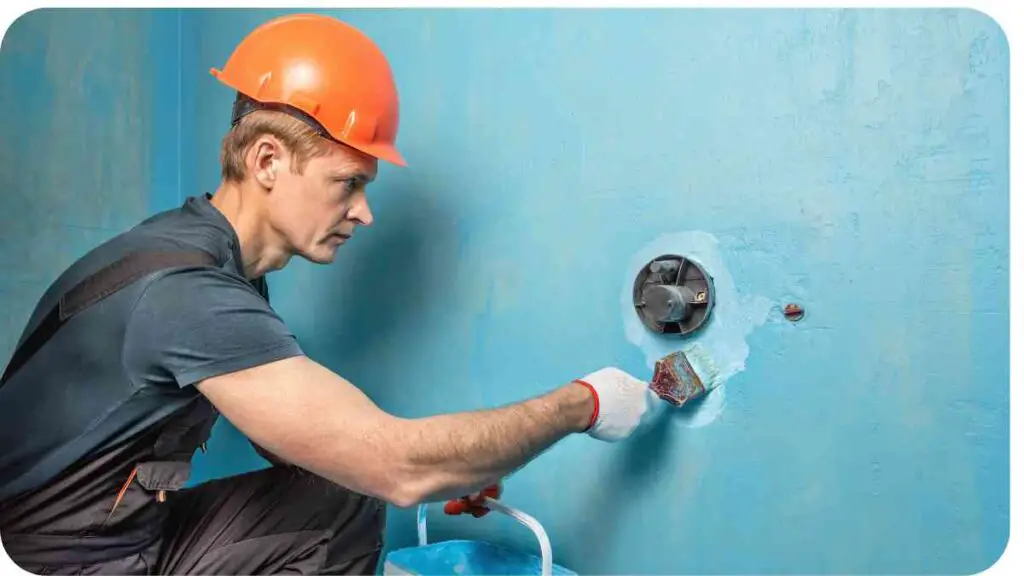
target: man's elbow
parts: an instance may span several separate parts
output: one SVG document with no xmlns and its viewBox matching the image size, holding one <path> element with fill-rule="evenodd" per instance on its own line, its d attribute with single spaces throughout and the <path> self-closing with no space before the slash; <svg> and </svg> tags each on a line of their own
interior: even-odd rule
<svg viewBox="0 0 1024 576">
<path fill-rule="evenodd" d="M 425 500 L 424 495 L 413 490 L 406 486 L 399 485 L 394 488 L 383 498 L 389 504 L 398 508 L 410 508 L 418 505 Z"/>
<path fill-rule="evenodd" d="M 399 508 L 408 508 L 416 506 L 429 498 L 429 492 L 425 490 L 422 479 L 418 479 L 405 472 L 395 470 L 386 481 L 386 488 L 380 497 L 392 505 Z"/>
<path fill-rule="evenodd" d="M 380 497 L 392 505 L 399 508 L 408 508 L 413 507 L 428 500 L 435 491 L 434 486 L 437 482 L 436 475 L 429 470 L 415 464 L 408 454 L 400 453 L 393 455 L 384 475 Z"/>
</svg>

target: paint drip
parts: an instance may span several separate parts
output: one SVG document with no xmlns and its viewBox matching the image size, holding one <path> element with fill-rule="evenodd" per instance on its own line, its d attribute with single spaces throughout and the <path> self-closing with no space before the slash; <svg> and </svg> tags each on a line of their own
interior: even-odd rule
<svg viewBox="0 0 1024 576">
<path fill-rule="evenodd" d="M 703 398 L 678 409 L 675 420 L 687 427 L 703 427 L 714 421 L 725 410 L 727 383 L 730 378 L 743 371 L 749 351 L 746 338 L 756 328 L 764 324 L 772 309 L 772 303 L 768 298 L 758 295 L 740 295 L 721 255 L 717 239 L 711 234 L 701 231 L 689 231 L 661 236 L 645 246 L 630 259 L 621 298 L 626 338 L 643 351 L 647 365 L 653 370 L 658 360 L 671 353 L 683 349 L 687 343 L 698 341 L 713 359 L 722 383 Z M 713 278 L 715 289 L 715 306 L 707 324 L 692 336 L 682 339 L 658 335 L 648 330 L 639 319 L 633 306 L 633 285 L 637 272 L 651 260 L 664 254 L 677 254 L 697 261 Z"/>
</svg>

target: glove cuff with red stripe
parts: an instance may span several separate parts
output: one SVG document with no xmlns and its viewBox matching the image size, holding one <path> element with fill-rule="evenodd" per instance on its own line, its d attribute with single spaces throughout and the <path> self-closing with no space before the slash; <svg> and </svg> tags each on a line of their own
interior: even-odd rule
<svg viewBox="0 0 1024 576">
<path fill-rule="evenodd" d="M 657 395 L 649 388 L 648 383 L 640 380 L 617 368 L 607 367 L 576 380 L 576 382 L 590 389 L 594 397 L 594 412 L 585 433 L 597 439 L 612 442 L 624 439 L 631 435 L 658 400 Z"/>
</svg>

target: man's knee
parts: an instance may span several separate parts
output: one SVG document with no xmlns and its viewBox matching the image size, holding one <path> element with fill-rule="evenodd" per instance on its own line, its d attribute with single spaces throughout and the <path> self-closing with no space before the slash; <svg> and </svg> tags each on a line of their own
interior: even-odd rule
<svg viewBox="0 0 1024 576">
<path fill-rule="evenodd" d="M 280 506 L 286 515 L 294 515 L 289 524 L 299 523 L 305 529 L 328 529 L 338 537 L 359 534 L 373 534 L 376 540 L 381 540 L 386 518 L 386 504 L 380 499 L 353 491 L 304 469 L 286 464 L 262 471 L 271 478 L 264 479 L 272 485 Z"/>
<path fill-rule="evenodd" d="M 386 508 L 381 500 L 351 491 L 310 472 L 290 466 L 270 468 L 228 479 L 212 481 L 191 490 L 187 506 L 181 506 L 172 532 L 181 536 L 169 542 L 166 564 L 170 570 L 180 568 L 190 571 L 206 562 L 237 562 L 231 554 L 239 554 L 247 543 L 274 541 L 281 545 L 294 546 L 293 556 L 262 559 L 249 549 L 242 555 L 249 557 L 244 566 L 253 573 L 284 570 L 276 561 L 289 566 L 310 563 L 323 567 L 316 572 L 339 573 L 373 573 L 383 544 Z M 209 555 L 211 550 L 231 551 L 222 558 Z M 195 542 L 203 542 L 201 549 L 192 549 Z"/>
<path fill-rule="evenodd" d="M 328 538 L 325 562 L 323 567 L 324 573 L 353 574 L 374 574 L 382 548 L 386 523 L 386 504 L 380 499 L 351 491 L 314 474 L 303 472 L 306 476 L 299 483 L 308 483 L 306 487 L 311 494 L 317 494 L 322 507 L 320 518 L 327 523 Z"/>
</svg>

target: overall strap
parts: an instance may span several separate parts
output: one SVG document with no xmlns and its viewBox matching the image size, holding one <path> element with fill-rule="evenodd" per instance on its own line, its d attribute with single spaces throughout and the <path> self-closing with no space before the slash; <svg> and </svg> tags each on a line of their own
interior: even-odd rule
<svg viewBox="0 0 1024 576">
<path fill-rule="evenodd" d="M 216 259 L 206 251 L 145 252 L 131 253 L 88 276 L 64 294 L 32 332 L 16 350 L 0 381 L 1 387 L 69 320 L 90 306 L 99 302 L 139 279 L 158 271 L 174 267 L 207 266 L 216 264 Z"/>
</svg>

